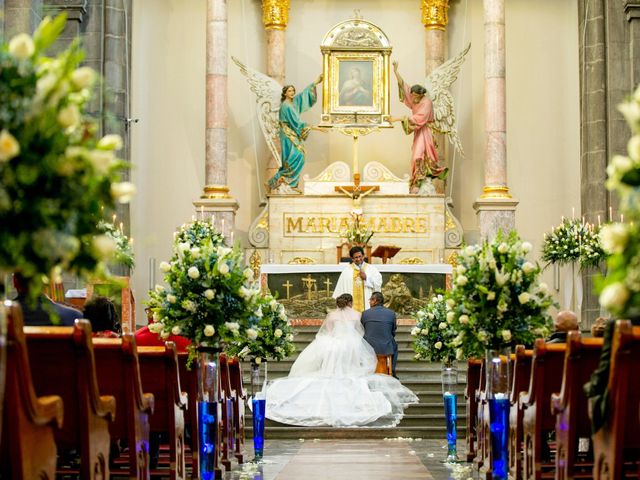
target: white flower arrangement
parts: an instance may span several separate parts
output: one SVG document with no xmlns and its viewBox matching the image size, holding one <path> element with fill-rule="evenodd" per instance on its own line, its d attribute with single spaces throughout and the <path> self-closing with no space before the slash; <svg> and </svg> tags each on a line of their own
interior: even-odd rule
<svg viewBox="0 0 640 480">
<path fill-rule="evenodd" d="M 564 264 L 576 262 L 583 268 L 594 266 L 597 267 L 605 258 L 605 253 L 601 245 L 600 228 L 579 219 L 569 219 L 563 218 L 561 224 L 545 235 L 542 250 L 542 260 L 550 264 Z"/>
<path fill-rule="evenodd" d="M 506 236 L 499 231 L 493 242 L 485 242 L 481 245 L 466 247 L 459 257 L 460 265 L 464 267 L 465 282 L 459 283 L 459 270 L 454 271 L 453 286 L 448 303 L 451 313 L 447 318 L 456 334 L 451 346 L 461 350 L 456 357 L 483 357 L 486 349 L 497 349 L 515 344 L 533 344 L 535 338 L 548 335 L 553 324 L 547 311 L 554 303 L 545 284 L 539 282 L 540 267 L 526 258 L 531 249 L 531 244 L 520 240 L 515 231 Z"/>
<path fill-rule="evenodd" d="M 456 349 L 452 344 L 456 334 L 449 320 L 453 318 L 449 313 L 453 314 L 446 302 L 446 295 L 436 294 L 428 304 L 421 309 L 417 311 L 413 317 L 416 319 L 416 326 L 412 329 L 411 334 L 414 338 L 413 347 L 415 354 L 414 358 L 418 360 L 437 361 L 448 362 L 456 359 Z"/>
</svg>

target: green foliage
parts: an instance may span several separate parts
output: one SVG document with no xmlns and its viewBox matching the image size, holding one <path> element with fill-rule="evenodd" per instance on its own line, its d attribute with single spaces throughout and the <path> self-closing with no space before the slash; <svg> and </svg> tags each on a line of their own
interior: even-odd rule
<svg viewBox="0 0 640 480">
<path fill-rule="evenodd" d="M 65 17 L 45 18 L 32 38 L 22 33 L 0 47 L 0 226 L 0 269 L 20 272 L 29 283 L 32 296 L 42 290 L 42 276 L 59 277 L 63 270 L 82 276 L 93 275 L 102 271 L 111 250 L 100 234 L 98 223 L 114 209 L 116 201 L 126 202 L 133 192 L 133 186 L 129 182 L 118 183 L 119 171 L 125 164 L 117 159 L 114 152 L 122 145 L 121 138 L 111 135 L 100 140 L 96 137 L 97 125 L 83 115 L 97 75 L 90 68 L 78 66 L 84 55 L 77 40 L 56 57 L 46 57 L 43 52 L 53 44 L 64 27 Z"/>
<path fill-rule="evenodd" d="M 626 222 L 615 223 L 604 226 L 601 233 L 603 249 L 608 253 L 606 278 L 599 278 L 596 284 L 600 295 L 600 305 L 617 317 L 625 318 L 640 315 L 640 85 L 633 95 L 620 104 L 618 108 L 625 118 L 632 132 L 632 136 L 627 145 L 627 156 L 615 155 L 607 168 L 607 188 L 617 193 L 620 200 L 620 208 Z"/>
<path fill-rule="evenodd" d="M 115 262 L 123 265 L 131 269 L 134 269 L 135 261 L 133 247 L 130 239 L 121 229 L 116 227 L 113 223 L 102 221 L 99 224 L 99 229 L 115 243 L 115 253 L 113 258 Z"/>
<path fill-rule="evenodd" d="M 228 346 L 227 353 L 245 359 L 250 358 L 253 362 L 257 359 L 265 360 L 272 359 L 279 361 L 288 357 L 296 350 L 293 341 L 293 331 L 289 324 L 284 306 L 278 302 L 270 295 L 258 298 L 254 311 L 250 313 L 244 335 L 240 335 L 239 328 L 235 330 L 238 332 Z"/>
<path fill-rule="evenodd" d="M 454 271 L 451 298 L 448 302 L 451 309 L 447 314 L 447 320 L 458 333 L 452 345 L 463 350 L 460 355 L 482 357 L 486 349 L 497 349 L 517 344 L 533 345 L 534 339 L 547 336 L 551 332 L 552 321 L 547 311 L 554 303 L 545 284 L 538 281 L 540 266 L 525 259 L 532 247 L 528 242 L 522 242 L 513 230 L 507 237 L 500 231 L 493 242 L 485 241 L 481 246 L 466 246 L 459 257 L 459 265 Z"/>
<path fill-rule="evenodd" d="M 416 320 L 416 326 L 412 329 L 411 334 L 414 338 L 413 348 L 416 353 L 415 358 L 417 360 L 448 362 L 456 359 L 456 349 L 453 345 L 453 341 L 457 334 L 450 322 L 447 322 L 447 313 L 450 309 L 446 302 L 446 295 L 438 294 L 424 307 L 416 312 L 414 316 Z"/>
</svg>

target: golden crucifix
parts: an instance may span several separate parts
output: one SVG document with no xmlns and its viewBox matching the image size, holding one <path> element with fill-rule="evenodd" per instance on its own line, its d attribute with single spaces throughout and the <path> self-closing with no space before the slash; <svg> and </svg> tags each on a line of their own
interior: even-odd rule
<svg viewBox="0 0 640 480">
<path fill-rule="evenodd" d="M 312 278 L 310 274 L 306 277 L 303 277 L 302 279 L 304 286 L 307 290 L 307 296 L 308 300 L 311 300 L 312 298 L 311 294 L 316 284 L 316 280 Z"/>
<path fill-rule="evenodd" d="M 326 286 L 326 291 L 328 298 L 331 294 L 330 292 L 330 288 L 332 284 L 332 283 L 328 277 L 327 278 L 325 282 L 323 282 Z"/>
<path fill-rule="evenodd" d="M 294 285 L 287 280 L 288 281 L 281 285 L 286 288 L 286 299 L 289 300 L 290 298 L 290 288 Z"/>
</svg>

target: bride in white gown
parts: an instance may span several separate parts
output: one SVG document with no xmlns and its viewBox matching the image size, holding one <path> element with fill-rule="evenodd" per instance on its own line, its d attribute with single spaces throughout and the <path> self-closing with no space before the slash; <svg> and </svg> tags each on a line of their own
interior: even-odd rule
<svg viewBox="0 0 640 480">
<path fill-rule="evenodd" d="M 352 309 L 352 295 L 344 294 L 337 298 L 338 309 L 329 313 L 312 343 L 302 351 L 294 363 L 288 376 L 271 382 L 267 387 L 266 399 L 267 403 L 266 414 L 267 418 L 286 424 L 306 426 L 332 426 L 336 427 L 361 426 L 389 427 L 397 425 L 402 418 L 406 405 L 419 402 L 417 397 L 396 379 L 389 375 L 375 374 L 377 359 L 373 349 L 363 338 L 364 330 L 360 320 L 360 313 Z"/>
</svg>

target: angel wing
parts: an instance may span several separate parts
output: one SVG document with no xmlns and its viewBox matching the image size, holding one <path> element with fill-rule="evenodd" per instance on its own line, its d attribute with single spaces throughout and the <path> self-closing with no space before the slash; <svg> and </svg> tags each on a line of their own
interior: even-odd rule
<svg viewBox="0 0 640 480">
<path fill-rule="evenodd" d="M 280 97 L 281 99 L 282 86 L 274 79 L 262 73 L 248 67 L 236 58 L 232 56 L 231 58 L 238 66 L 241 72 L 246 78 L 251 91 L 256 95 L 256 109 L 259 123 L 267 144 L 279 167 L 281 166 L 281 158 L 278 146 L 278 140 L 280 128 L 279 121 Z"/>
<path fill-rule="evenodd" d="M 457 79 L 458 74 L 471 45 L 469 42 L 468 46 L 455 57 L 449 60 L 430 73 L 426 80 L 426 87 L 433 104 L 434 114 L 434 126 L 436 130 L 447 135 L 451 143 L 461 156 L 465 155 L 458 134 L 455 113 L 454 101 L 449 89 L 450 85 Z"/>
</svg>

